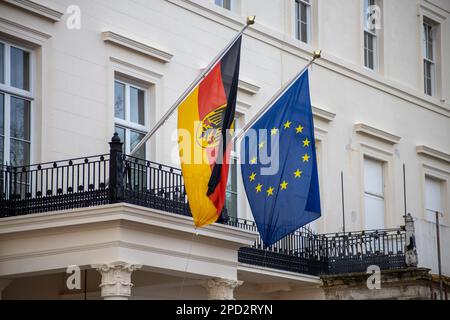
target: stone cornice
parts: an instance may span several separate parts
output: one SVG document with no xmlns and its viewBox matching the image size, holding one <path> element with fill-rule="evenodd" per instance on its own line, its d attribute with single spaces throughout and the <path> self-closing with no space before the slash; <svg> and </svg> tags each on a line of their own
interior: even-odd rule
<svg viewBox="0 0 450 320">
<path fill-rule="evenodd" d="M 50 20 L 53 22 L 59 22 L 64 14 L 64 13 L 60 12 L 56 10 L 35 2 L 27 0 L 3 0 L 4 2 L 9 4 L 23 9 L 27 11 L 32 13 Z"/>
<path fill-rule="evenodd" d="M 41 45 L 47 40 L 52 37 L 51 35 L 29 27 L 23 25 L 13 21 L 0 17 L 0 29 L 7 34 L 14 37 L 18 37 L 23 40 L 27 41 L 35 45 Z"/>
<path fill-rule="evenodd" d="M 248 94 L 253 95 L 257 93 L 260 89 L 260 87 L 254 84 L 247 82 L 248 81 L 239 80 L 238 88 Z"/>
<path fill-rule="evenodd" d="M 18 232 L 29 231 L 96 223 L 122 220 L 147 225 L 154 226 L 164 229 L 185 232 L 191 234 L 195 233 L 199 236 L 211 237 L 220 240 L 231 242 L 238 246 L 245 246 L 252 245 L 256 239 L 257 233 L 253 231 L 246 231 L 225 225 L 219 224 L 213 224 L 199 229 L 195 229 L 192 218 L 180 215 L 124 203 L 117 204 L 59 211 L 29 215 L 2 218 L 0 226 L 0 235 Z"/>
<path fill-rule="evenodd" d="M 417 154 L 422 155 L 428 156 L 437 160 L 442 161 L 449 163 L 450 163 L 450 154 L 432 148 L 424 145 L 418 145 L 417 147 L 416 145 L 416 150 Z"/>
<path fill-rule="evenodd" d="M 361 133 L 372 137 L 377 138 L 387 143 L 392 145 L 396 144 L 400 141 L 401 137 L 395 135 L 379 129 L 375 128 L 363 123 L 359 123 L 355 124 L 354 129 L 356 133 Z"/>
<path fill-rule="evenodd" d="M 336 116 L 336 114 L 318 107 L 314 106 L 312 106 L 312 112 L 315 117 L 326 122 L 329 122 L 333 120 Z"/>
<path fill-rule="evenodd" d="M 104 42 L 110 43 L 139 53 L 158 60 L 164 63 L 169 62 L 173 57 L 173 55 L 167 52 L 163 51 L 151 46 L 111 31 L 102 32 L 102 38 Z"/>
</svg>

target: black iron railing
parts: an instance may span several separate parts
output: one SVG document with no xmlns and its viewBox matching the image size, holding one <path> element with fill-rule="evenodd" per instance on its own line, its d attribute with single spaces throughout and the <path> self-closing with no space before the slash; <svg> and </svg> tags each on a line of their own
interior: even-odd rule
<svg viewBox="0 0 450 320">
<path fill-rule="evenodd" d="M 190 213 L 182 177 L 181 170 L 176 168 L 148 161 L 125 155 L 123 158 L 125 173 L 124 182 L 125 180 L 125 201 L 131 203 L 138 205 L 157 209 L 169 212 L 190 216 Z"/>
<path fill-rule="evenodd" d="M 122 144 L 116 134 L 111 141 L 109 154 L 18 167 L 0 166 L 0 217 L 4 217 L 124 202 L 161 210 L 187 216 L 191 216 L 184 187 L 181 170 L 168 166 L 122 154 Z M 259 236 L 252 248 L 240 248 L 238 259 L 243 263 L 301 273 L 316 275 L 366 271 L 367 266 L 374 264 L 383 269 L 396 269 L 405 267 L 405 230 L 397 229 L 319 235 L 304 227 L 285 237 L 270 247 L 264 247 Z M 221 222 L 240 229 L 257 231 L 257 225 L 252 221 L 227 217 L 225 208 Z"/>
<path fill-rule="evenodd" d="M 106 187 L 109 170 L 109 154 L 96 156 L 17 167 L 5 166 L 0 166 L 0 217 L 12 216 L 90 206 L 108 204 L 108 197 Z"/>
<path fill-rule="evenodd" d="M 259 236 L 252 248 L 241 248 L 239 252 L 239 262 L 296 272 L 315 275 L 324 274 L 333 274 L 353 272 L 365 272 L 370 265 L 376 265 L 383 269 L 399 269 L 405 267 L 405 233 L 402 228 L 343 233 L 323 234 L 316 234 L 307 228 L 302 227 L 271 246 L 265 248 Z M 245 230 L 258 231 L 255 222 L 242 219 L 230 218 L 228 224 Z"/>
</svg>

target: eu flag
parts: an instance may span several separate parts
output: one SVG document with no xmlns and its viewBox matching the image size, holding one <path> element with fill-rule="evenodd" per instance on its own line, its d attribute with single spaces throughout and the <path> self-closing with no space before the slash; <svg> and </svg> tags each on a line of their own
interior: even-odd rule
<svg viewBox="0 0 450 320">
<path fill-rule="evenodd" d="M 268 110 L 251 128 L 246 134 L 241 145 L 241 169 L 243 181 L 250 206 L 261 237 L 265 246 L 270 246 L 288 234 L 316 219 L 321 215 L 318 175 L 316 159 L 313 118 L 311 107 L 309 90 L 308 69 L 285 91 L 281 94 Z"/>
</svg>

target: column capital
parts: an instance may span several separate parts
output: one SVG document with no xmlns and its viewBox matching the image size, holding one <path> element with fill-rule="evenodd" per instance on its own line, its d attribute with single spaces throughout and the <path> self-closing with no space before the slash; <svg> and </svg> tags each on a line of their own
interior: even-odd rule
<svg viewBox="0 0 450 320">
<path fill-rule="evenodd" d="M 208 295 L 208 300 L 234 300 L 234 289 L 243 283 L 243 281 L 226 279 L 220 278 L 212 278 L 204 281 L 203 286 L 207 289 Z"/>
<path fill-rule="evenodd" d="M 128 299 L 131 295 L 131 288 L 133 285 L 131 281 L 131 276 L 132 272 L 143 267 L 139 264 L 131 264 L 121 261 L 109 263 L 92 265 L 92 267 L 96 269 L 100 273 L 102 277 L 100 286 L 101 290 L 101 296 L 106 300 L 124 300 Z"/>
</svg>

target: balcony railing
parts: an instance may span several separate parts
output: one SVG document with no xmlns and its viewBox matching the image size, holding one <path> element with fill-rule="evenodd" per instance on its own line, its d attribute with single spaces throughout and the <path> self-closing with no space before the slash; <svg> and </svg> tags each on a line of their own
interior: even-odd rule
<svg viewBox="0 0 450 320">
<path fill-rule="evenodd" d="M 122 154 L 121 142 L 116 136 L 110 144 L 111 148 L 109 154 L 18 167 L 0 166 L 0 218 L 36 213 L 125 202 L 187 216 L 191 216 L 180 169 L 137 158 Z M 395 269 L 405 267 L 405 230 L 399 229 L 380 230 L 319 235 L 304 227 L 282 239 L 270 247 L 264 247 L 259 237 L 252 247 L 240 249 L 238 259 L 243 263 L 300 273 L 315 275 L 366 271 L 367 266 L 375 264 L 382 269 Z M 227 217 L 221 222 L 240 229 L 258 231 L 255 222 L 231 217 Z"/>
</svg>

